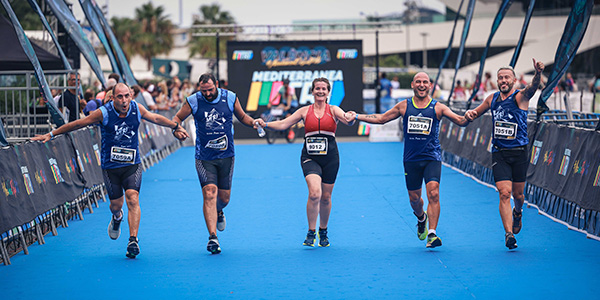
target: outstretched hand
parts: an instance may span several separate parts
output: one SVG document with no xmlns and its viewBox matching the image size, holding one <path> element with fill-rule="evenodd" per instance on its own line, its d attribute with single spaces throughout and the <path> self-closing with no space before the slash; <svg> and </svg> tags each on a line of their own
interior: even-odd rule
<svg viewBox="0 0 600 300">
<path fill-rule="evenodd" d="M 266 127 L 266 123 L 263 119 L 259 118 L 258 118 L 254 120 L 253 123 L 254 126 L 252 127 L 255 129 L 257 129 L 257 126 L 260 126 L 264 128 Z"/>
<path fill-rule="evenodd" d="M 468 110 L 465 114 L 464 116 L 467 120 L 471 122 L 472 121 L 477 118 L 478 114 L 477 111 L 473 110 Z"/>
<path fill-rule="evenodd" d="M 183 126 L 179 126 L 178 129 L 173 132 L 173 134 L 178 140 L 182 141 L 188 138 L 189 136 L 189 135 L 185 129 L 184 130 Z"/>
<path fill-rule="evenodd" d="M 349 111 L 344 114 L 344 119 L 345 117 L 346 122 L 350 123 L 355 121 L 356 115 L 357 115 L 356 112 L 352 111 Z"/>
<path fill-rule="evenodd" d="M 41 135 L 37 135 L 34 137 L 30 139 L 33 141 L 40 141 L 44 143 L 48 141 L 52 138 L 50 134 L 51 133 L 47 133 L 47 134 Z"/>
<path fill-rule="evenodd" d="M 533 59 L 533 63 L 535 70 L 536 73 L 543 73 L 541 72 L 545 69 L 545 65 L 540 61 L 536 61 L 535 58 L 531 58 Z"/>
</svg>

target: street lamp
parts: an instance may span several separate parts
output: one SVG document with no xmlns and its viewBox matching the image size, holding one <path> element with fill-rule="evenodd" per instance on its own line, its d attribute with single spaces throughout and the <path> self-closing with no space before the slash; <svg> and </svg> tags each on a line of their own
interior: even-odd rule
<svg viewBox="0 0 600 300">
<path fill-rule="evenodd" d="M 423 38 L 423 68 L 427 68 L 427 48 L 426 41 L 428 34 L 427 32 L 421 32 L 421 34 Z"/>
</svg>

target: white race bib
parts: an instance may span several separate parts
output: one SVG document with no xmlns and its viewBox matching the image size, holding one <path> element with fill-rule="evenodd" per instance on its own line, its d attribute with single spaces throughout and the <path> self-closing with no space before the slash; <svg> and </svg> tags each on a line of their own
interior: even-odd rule
<svg viewBox="0 0 600 300">
<path fill-rule="evenodd" d="M 131 164 L 135 163 L 136 154 L 136 150 L 134 149 L 123 148 L 114 146 L 112 147 L 111 148 L 111 154 L 110 159 L 112 162 L 123 163 L 127 163 Z"/>
<path fill-rule="evenodd" d="M 499 139 L 513 140 L 516 139 L 517 129 L 517 124 L 515 123 L 500 121 L 495 121 L 494 126 L 494 138 Z"/>
<path fill-rule="evenodd" d="M 325 155 L 327 154 L 328 146 L 328 141 L 326 137 L 307 137 L 306 140 L 306 145 L 307 153 L 310 155 Z"/>
<path fill-rule="evenodd" d="M 408 119 L 407 129 L 407 133 L 412 134 L 430 135 L 433 120 L 432 118 L 415 116 L 409 116 Z"/>
</svg>

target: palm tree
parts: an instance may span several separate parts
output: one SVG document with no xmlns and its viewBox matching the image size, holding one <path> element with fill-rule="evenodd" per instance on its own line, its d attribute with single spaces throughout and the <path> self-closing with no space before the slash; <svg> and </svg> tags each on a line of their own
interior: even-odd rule
<svg viewBox="0 0 600 300">
<path fill-rule="evenodd" d="M 221 11 L 220 4 L 213 4 L 209 5 L 202 5 L 199 9 L 203 19 L 195 19 L 193 25 L 227 24 L 235 24 L 235 20 L 231 14 L 226 11 Z M 212 57 L 216 56 L 216 52 L 215 39 L 212 37 L 194 37 L 190 42 L 189 48 L 190 54 L 190 58 L 198 54 L 204 57 Z M 226 56 L 226 44 L 227 40 L 231 40 L 235 37 L 224 37 L 219 39 L 220 54 L 222 57 Z"/>
<path fill-rule="evenodd" d="M 171 31 L 174 27 L 170 20 L 164 14 L 164 9 L 162 6 L 154 7 L 152 3 L 148 2 L 135 10 L 135 21 L 139 23 L 140 28 L 139 35 L 136 39 L 136 45 L 137 51 L 147 62 L 148 69 L 151 69 L 151 59 L 159 54 L 168 54 L 173 47 L 174 42 L 171 33 Z"/>
<path fill-rule="evenodd" d="M 112 28 L 115 35 L 128 61 L 131 61 L 131 56 L 137 54 L 138 49 L 140 48 L 139 43 L 139 35 L 141 31 L 141 27 L 139 23 L 131 19 L 126 17 L 122 18 L 118 17 L 114 17 L 111 19 L 112 23 Z"/>
</svg>

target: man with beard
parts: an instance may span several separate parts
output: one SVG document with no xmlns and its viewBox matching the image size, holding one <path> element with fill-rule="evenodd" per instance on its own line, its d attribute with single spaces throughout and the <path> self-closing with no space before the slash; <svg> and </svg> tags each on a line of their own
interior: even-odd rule
<svg viewBox="0 0 600 300">
<path fill-rule="evenodd" d="M 203 201 L 203 210 L 205 221 L 209 234 L 209 241 L 206 249 L 213 254 L 217 254 L 222 251 L 217 237 L 216 230 L 223 231 L 226 226 L 226 220 L 222 210 L 229 204 L 234 164 L 233 114 L 246 126 L 253 127 L 254 119 L 245 113 L 235 93 L 217 87 L 218 83 L 213 74 L 205 73 L 199 77 L 199 91 L 189 96 L 172 121 L 180 123 L 191 114 L 195 120 L 196 128 L 195 156 L 197 173 L 202 187 Z M 177 131 L 175 135 L 179 138 Z"/>
<path fill-rule="evenodd" d="M 405 178 L 411 206 L 415 215 L 418 219 L 417 228 L 417 235 L 420 240 L 427 238 L 426 248 L 434 248 L 442 245 L 442 241 L 437 235 L 436 230 L 440 214 L 439 191 L 439 184 L 441 177 L 441 150 L 439 140 L 439 124 L 442 117 L 446 117 L 460 126 L 465 126 L 469 123 L 465 118 L 454 113 L 445 105 L 431 98 L 430 91 L 433 83 L 425 72 L 419 72 L 413 78 L 411 85 L 414 93 L 413 97 L 401 101 L 389 110 L 382 114 L 360 115 L 349 111 L 345 116 L 347 121 L 354 119 L 369 123 L 382 124 L 403 116 L 403 129 L 405 138 L 404 153 L 404 160 Z M 428 204 L 427 212 L 423 208 L 424 202 L 421 196 L 423 180 L 425 182 Z M 429 222 L 429 231 L 425 230 Z"/>
<path fill-rule="evenodd" d="M 492 169 L 500 200 L 499 209 L 505 233 L 505 246 L 509 249 L 517 249 L 517 243 L 514 235 L 520 232 L 522 225 L 522 208 L 524 201 L 524 189 L 528 164 L 528 152 L 527 118 L 529 101 L 537 90 L 541 79 L 541 74 L 544 69 L 544 63 L 532 59 L 535 73 L 531 83 L 522 90 L 518 90 L 516 86 L 517 80 L 513 67 L 501 67 L 497 72 L 499 92 L 489 95 L 476 109 L 465 112 L 465 116 L 470 122 L 491 108 L 493 125 L 492 152 Z M 514 206 L 511 219 L 511 194 L 514 199 Z"/>
</svg>

